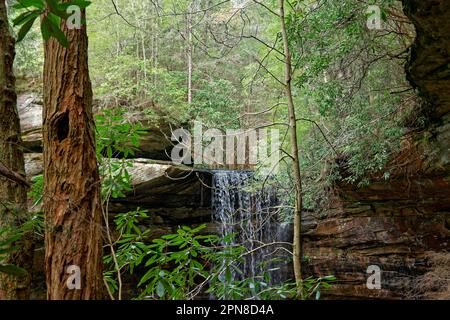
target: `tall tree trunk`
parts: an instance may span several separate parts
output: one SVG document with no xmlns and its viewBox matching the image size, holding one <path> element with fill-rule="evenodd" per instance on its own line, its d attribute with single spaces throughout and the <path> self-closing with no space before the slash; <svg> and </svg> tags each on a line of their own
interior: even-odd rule
<svg viewBox="0 0 450 320">
<path fill-rule="evenodd" d="M 15 79 L 13 71 L 13 64 L 15 53 L 15 42 L 10 32 L 7 17 L 7 9 L 4 0 L 0 0 L 0 165 L 7 171 L 1 174 L 10 178 L 0 177 L 0 228 L 9 228 L 16 229 L 28 220 L 27 205 L 27 190 L 26 183 L 20 183 L 20 175 L 25 176 L 23 152 L 21 148 L 21 142 L 20 123 L 17 108 L 17 99 L 15 89 Z M 31 273 L 34 249 L 31 232 L 24 235 L 15 245 L 19 248 L 7 257 L 5 263 L 13 264 L 27 270 L 29 274 L 25 277 L 17 278 L 0 273 L 0 299 L 28 299 L 30 291 Z M 16 182 L 14 175 L 18 178 Z M 13 175 L 8 176 L 8 172 Z"/>
<path fill-rule="evenodd" d="M 157 72 L 155 72 L 158 67 L 159 44 L 159 39 L 158 35 L 160 32 L 160 27 L 162 23 L 162 19 L 160 11 L 160 5 L 159 0 L 155 0 L 154 2 L 153 0 L 154 6 L 155 16 L 159 16 L 158 17 L 152 25 L 152 46 L 153 50 L 152 54 L 153 60 L 153 67 L 155 71 L 153 73 L 153 83 L 154 87 L 157 87 L 158 82 Z"/>
<path fill-rule="evenodd" d="M 140 31 L 141 41 L 143 60 L 144 77 L 144 81 L 145 87 L 147 83 L 147 58 L 146 41 L 145 41 L 147 29 L 147 24 L 146 20 L 144 20 Z M 148 11 L 145 0 L 141 3 L 142 7 L 140 8 L 142 12 L 146 12 Z M 145 88 L 144 90 L 146 91 L 146 87 Z M 140 22 L 138 22 L 139 26 Z M 152 31 L 153 30 L 149 31 L 152 32 Z"/>
<path fill-rule="evenodd" d="M 187 33 L 186 39 L 187 43 L 187 57 L 188 77 L 188 81 L 187 85 L 188 93 L 188 104 L 191 105 L 192 103 L 192 86 L 193 64 L 193 45 L 192 40 L 193 42 L 192 29 L 192 10 L 193 2 L 189 4 L 188 11 L 186 17 L 187 29 L 186 27 Z"/>
<path fill-rule="evenodd" d="M 280 21 L 285 57 L 285 93 L 288 101 L 289 121 L 291 151 L 291 155 L 293 158 L 293 163 L 295 186 L 295 199 L 294 222 L 293 256 L 294 271 L 296 283 L 301 291 L 302 275 L 302 268 L 301 264 L 302 256 L 301 217 L 302 209 L 302 181 L 299 156 L 295 107 L 292 92 L 292 66 L 291 57 L 285 20 L 285 12 L 284 8 L 285 0 L 279 0 L 280 17 Z"/>
<path fill-rule="evenodd" d="M 45 43 L 44 84 L 44 120 L 43 131 L 44 153 L 44 207 L 46 227 L 45 240 L 46 252 L 45 257 L 47 288 L 48 299 L 102 299 L 103 284 L 102 279 L 102 239 L 101 235 L 102 221 L 99 174 L 95 150 L 95 140 L 92 107 L 92 91 L 88 68 L 88 42 L 85 24 L 79 29 L 69 30 L 63 21 L 61 27 L 69 42 L 69 48 L 64 48 L 53 37 Z M 71 279 L 68 268 L 73 265 L 80 268 L 81 289 L 70 289 L 67 282 Z M 83 10 L 82 17 L 86 16 Z"/>
</svg>

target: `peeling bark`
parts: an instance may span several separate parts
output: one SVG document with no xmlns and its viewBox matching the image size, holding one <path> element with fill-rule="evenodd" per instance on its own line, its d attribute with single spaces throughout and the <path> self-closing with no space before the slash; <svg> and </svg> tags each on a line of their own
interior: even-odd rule
<svg viewBox="0 0 450 320">
<path fill-rule="evenodd" d="M 69 48 L 64 48 L 53 38 L 45 43 L 44 82 L 44 118 L 43 133 L 44 155 L 44 207 L 46 227 L 46 258 L 47 298 L 52 299 L 102 299 L 102 245 L 101 232 L 102 222 L 99 175 L 95 149 L 94 123 L 92 109 L 92 91 L 88 67 L 88 42 L 85 24 L 80 30 L 69 30 L 63 22 L 61 28 L 70 43 Z M 79 266 L 81 273 L 81 289 L 68 289 L 67 282 L 69 275 L 66 269 L 72 265 Z"/>
</svg>

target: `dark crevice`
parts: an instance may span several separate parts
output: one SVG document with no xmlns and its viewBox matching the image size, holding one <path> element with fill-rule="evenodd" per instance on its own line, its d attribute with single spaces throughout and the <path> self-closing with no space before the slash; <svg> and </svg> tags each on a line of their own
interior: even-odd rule
<svg viewBox="0 0 450 320">
<path fill-rule="evenodd" d="M 69 133 L 69 117 L 68 112 L 67 112 L 63 114 L 63 116 L 59 119 L 57 120 L 56 125 L 56 131 L 57 137 L 59 142 L 61 142 L 67 138 Z"/>
</svg>

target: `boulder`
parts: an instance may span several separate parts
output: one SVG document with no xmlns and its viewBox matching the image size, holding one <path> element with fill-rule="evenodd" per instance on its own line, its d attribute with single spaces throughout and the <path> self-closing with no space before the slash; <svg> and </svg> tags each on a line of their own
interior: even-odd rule
<svg viewBox="0 0 450 320">
<path fill-rule="evenodd" d="M 150 224 L 175 228 L 179 225 L 211 222 L 212 211 L 211 206 L 211 183 L 212 175 L 207 171 L 200 171 L 187 167 L 174 165 L 162 162 L 158 163 L 147 159 L 134 159 L 130 160 L 133 166 L 129 168 L 132 182 L 132 190 L 126 193 L 126 198 L 110 199 L 108 209 L 112 214 L 128 212 L 138 208 L 148 210 L 151 215 Z M 25 167 L 29 179 L 43 173 L 43 158 L 41 153 L 27 153 L 25 157 Z M 120 161 L 115 158 L 111 161 Z"/>
<path fill-rule="evenodd" d="M 27 175 L 27 176 L 30 180 L 39 175 L 43 174 L 43 154 L 41 153 L 26 153 L 24 154 L 25 162 L 25 171 Z"/>
<path fill-rule="evenodd" d="M 40 94 L 31 92 L 18 94 L 18 108 L 21 126 L 24 149 L 25 153 L 33 153 L 42 152 L 42 122 L 43 104 Z M 151 123 L 144 118 L 141 114 L 135 115 L 130 113 L 129 121 L 138 121 L 142 123 L 145 129 L 145 133 L 142 136 L 139 147 L 134 154 L 133 158 L 145 158 L 157 160 L 170 160 L 170 151 L 172 148 L 172 144 L 170 140 L 171 134 L 171 129 L 169 125 L 162 123 Z M 97 114 L 101 113 L 100 108 L 94 111 Z"/>
<path fill-rule="evenodd" d="M 24 93 L 18 95 L 18 110 L 20 119 L 23 143 L 25 153 L 31 153 L 42 152 L 42 116 L 43 112 L 42 101 L 39 94 L 30 92 L 32 93 Z"/>
<path fill-rule="evenodd" d="M 110 199 L 109 210 L 115 213 L 131 211 L 139 208 L 149 210 L 150 214 L 160 217 L 154 220 L 160 224 L 173 225 L 199 223 L 211 221 L 211 174 L 206 171 L 198 171 L 188 167 L 176 166 L 169 164 L 154 163 L 154 161 L 143 159 L 133 159 L 133 166 L 129 171 L 132 178 L 132 182 L 133 186 L 131 191 L 127 193 L 125 198 L 115 199 Z"/>
</svg>

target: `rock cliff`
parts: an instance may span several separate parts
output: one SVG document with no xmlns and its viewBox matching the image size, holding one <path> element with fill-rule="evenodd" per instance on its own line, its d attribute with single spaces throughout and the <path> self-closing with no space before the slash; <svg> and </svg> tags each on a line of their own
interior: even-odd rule
<svg viewBox="0 0 450 320">
<path fill-rule="evenodd" d="M 319 275 L 334 274 L 339 280 L 327 294 L 328 298 L 350 299 L 381 298 L 430 297 L 429 293 L 417 288 L 423 279 L 430 275 L 436 267 L 430 256 L 446 255 L 450 248 L 450 70 L 450 2 L 446 0 L 403 0 L 404 10 L 415 26 L 417 35 L 406 69 L 409 81 L 418 91 L 423 100 L 422 108 L 416 112 L 425 116 L 427 123 L 425 129 L 402 141 L 403 149 L 389 164 L 393 172 L 389 181 L 377 180 L 366 188 L 359 189 L 352 185 L 338 184 L 334 186 L 329 206 L 321 215 L 315 216 L 313 227 L 306 231 L 304 247 L 309 260 L 304 266 L 310 274 Z M 382 273 L 382 290 L 369 290 L 365 284 L 369 275 L 365 272 L 370 265 L 380 266 Z M 449 289 L 448 274 L 441 275 L 441 287 L 429 288 L 436 291 Z M 450 298 L 447 294 L 439 298 Z"/>
<path fill-rule="evenodd" d="M 304 214 L 304 247 L 306 258 L 304 265 L 306 273 L 315 276 L 334 274 L 339 280 L 324 296 L 328 298 L 351 299 L 384 298 L 395 299 L 409 297 L 430 297 L 429 293 L 417 289 L 418 284 L 437 268 L 441 268 L 449 259 L 431 259 L 437 255 L 445 255 L 450 249 L 450 28 L 450 2 L 446 0 L 403 0 L 404 10 L 415 26 L 417 34 L 406 69 L 409 81 L 419 92 L 423 100 L 422 106 L 417 112 L 425 117 L 427 122 L 423 130 L 402 140 L 403 150 L 393 158 L 389 165 L 392 171 L 390 180 L 376 179 L 370 186 L 360 189 L 353 185 L 338 183 L 331 189 L 329 205 L 320 214 L 311 212 Z M 112 213 L 128 211 L 138 207 L 152 211 L 151 225 L 156 235 L 172 231 L 180 224 L 210 223 L 211 219 L 210 193 L 211 177 L 209 173 L 152 161 L 143 158 L 162 160 L 167 159 L 166 151 L 170 146 L 166 136 L 159 129 L 148 129 L 149 133 L 143 142 L 132 169 L 133 189 L 125 199 L 115 199 L 111 201 L 110 209 Z M 27 172 L 31 177 L 42 172 L 41 141 L 41 104 L 37 95 L 19 95 L 19 104 L 26 151 L 30 152 L 27 156 Z M 369 265 L 378 265 L 382 271 L 382 290 L 370 290 L 366 287 L 367 269 Z M 443 287 L 448 286 L 449 274 L 443 283 Z M 443 288 L 436 287 L 431 289 L 438 291 Z"/>
</svg>

